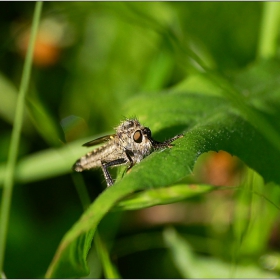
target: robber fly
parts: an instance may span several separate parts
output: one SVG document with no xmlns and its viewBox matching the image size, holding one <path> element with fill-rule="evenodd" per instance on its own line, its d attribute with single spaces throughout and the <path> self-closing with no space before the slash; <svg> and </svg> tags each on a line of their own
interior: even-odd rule
<svg viewBox="0 0 280 280">
<path fill-rule="evenodd" d="M 73 167 L 73 170 L 79 172 L 94 168 L 101 167 L 108 187 L 114 184 L 108 169 L 110 167 L 124 165 L 128 165 L 128 170 L 136 164 L 140 162 L 144 157 L 148 155 L 154 150 L 158 149 L 171 148 L 173 141 L 183 136 L 182 134 L 174 136 L 174 137 L 163 142 L 159 142 L 153 139 L 151 134 L 151 130 L 147 127 L 142 126 L 137 119 L 128 119 L 120 123 L 122 124 L 115 128 L 116 132 L 115 134 L 104 136 L 88 142 L 82 145 L 88 147 L 106 142 L 104 145 L 88 153 L 84 156 L 77 160 Z"/>
</svg>

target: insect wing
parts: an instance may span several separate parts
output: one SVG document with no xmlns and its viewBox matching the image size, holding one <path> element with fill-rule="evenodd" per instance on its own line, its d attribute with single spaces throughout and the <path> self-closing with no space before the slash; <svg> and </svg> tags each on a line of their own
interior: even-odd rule
<svg viewBox="0 0 280 280">
<path fill-rule="evenodd" d="M 81 145 L 84 146 L 88 147 L 100 144 L 113 139 L 116 135 L 117 134 L 111 134 L 113 135 L 109 135 L 103 136 L 98 138 L 85 143 L 86 144 Z"/>
</svg>

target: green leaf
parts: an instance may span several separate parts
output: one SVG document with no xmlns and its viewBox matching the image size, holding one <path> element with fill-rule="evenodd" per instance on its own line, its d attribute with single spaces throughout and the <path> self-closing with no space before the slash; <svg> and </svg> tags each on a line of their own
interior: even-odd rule
<svg viewBox="0 0 280 280">
<path fill-rule="evenodd" d="M 246 121 L 233 105 L 225 97 L 208 94 L 190 92 L 181 87 L 179 91 L 174 89 L 154 95 L 142 95 L 130 100 L 125 104 L 124 109 L 128 116 L 136 115 L 144 125 L 150 126 L 156 140 L 162 140 L 184 131 L 184 137 L 176 140 L 173 148 L 155 152 L 146 158 L 121 179 L 117 181 L 113 187 L 106 189 L 94 202 L 64 237 L 48 270 L 47 277 L 79 277 L 87 274 L 86 258 L 96 227 L 105 214 L 109 211 L 123 198 L 135 191 L 162 188 L 173 184 L 191 173 L 198 156 L 206 152 L 224 150 L 241 158 L 244 162 L 262 175 L 265 180 L 280 183 L 280 173 L 278 169 L 270 166 L 278 166 L 280 155 L 278 150 L 252 125 Z M 247 88 L 251 93 L 247 100 L 249 106 L 270 123 L 275 128 L 278 119 L 277 110 L 269 113 L 258 110 L 253 104 L 257 98 L 264 104 L 268 105 L 265 95 L 257 95 L 256 91 L 260 88 L 253 85 Z M 270 84 L 261 76 L 262 89 L 265 93 L 265 86 L 271 88 Z M 169 199 L 163 198 L 150 205 L 166 203 L 172 199 L 170 195 Z M 278 94 L 272 96 L 279 101 L 280 97 L 278 87 L 274 89 Z M 252 70 L 245 72 L 242 79 L 246 80 L 246 74 L 250 77 Z M 270 77 L 270 81 L 279 78 L 279 73 L 273 73 L 275 77 Z M 141 206 L 142 201 L 139 205 L 135 204 L 136 208 Z M 68 264 L 67 271 L 65 271 L 65 264 Z M 242 88 L 241 81 L 238 86 Z M 273 106 L 278 106 L 276 101 Z"/>
<path fill-rule="evenodd" d="M 134 194 L 125 199 L 122 200 L 111 210 L 116 211 L 131 210 L 135 210 L 150 207 L 157 205 L 168 204 L 178 202 L 197 195 L 201 194 L 206 193 L 213 189 L 213 186 L 205 185 L 192 185 L 181 184 L 175 185 L 170 187 L 155 189 L 146 190 L 142 192 Z"/>
</svg>

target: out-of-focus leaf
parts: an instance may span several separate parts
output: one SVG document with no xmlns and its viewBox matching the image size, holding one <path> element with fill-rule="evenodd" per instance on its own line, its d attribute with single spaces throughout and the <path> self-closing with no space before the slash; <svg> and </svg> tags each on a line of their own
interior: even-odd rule
<svg viewBox="0 0 280 280">
<path fill-rule="evenodd" d="M 38 131 L 42 136 L 45 140 L 47 142 L 52 146 L 60 146 L 62 143 L 63 136 L 62 135 L 62 131 L 59 126 L 55 123 L 51 116 L 46 110 L 43 105 L 39 102 L 39 100 L 34 98 L 29 98 L 27 104 L 32 121 Z"/>
<path fill-rule="evenodd" d="M 201 257 L 195 254 L 190 246 L 186 240 L 178 234 L 175 230 L 171 228 L 167 228 L 163 234 L 165 242 L 169 248 L 171 253 L 174 264 L 180 272 L 183 278 L 277 278 L 280 276 L 278 274 L 271 272 L 262 270 L 262 269 L 255 265 L 235 265 L 216 259 L 208 257 Z"/>
<path fill-rule="evenodd" d="M 247 168 L 246 176 L 241 186 L 241 191 L 239 192 L 235 202 L 235 208 L 232 225 L 233 241 L 239 249 L 235 253 L 239 255 L 258 255 L 265 251 L 266 245 L 266 240 L 268 240 L 273 230 L 274 222 L 279 214 L 280 190 L 279 186 L 273 183 L 265 184 L 262 177 L 254 171 Z"/>
<path fill-rule="evenodd" d="M 0 75 L 0 101 L 1 99 L 0 106 L 0 116 L 8 122 L 8 123 L 13 124 L 14 121 L 15 111 L 17 100 L 17 95 L 18 91 L 14 85 L 5 77 L 1 73 Z M 23 122 L 23 130 L 30 129 L 30 124 L 25 111 Z"/>
<path fill-rule="evenodd" d="M 67 144 L 62 147 L 58 148 L 54 148 L 42 151 L 29 156 L 20 160 L 16 167 L 15 176 L 16 181 L 24 183 L 31 182 L 65 174 L 72 172 L 72 166 L 77 159 L 88 152 L 87 148 L 81 146 L 86 142 L 95 138 L 101 137 L 97 134 L 96 137 L 91 137 L 80 140 L 75 141 L 71 143 Z M 0 166 L 0 186 L 2 185 L 5 172 L 5 163 Z"/>
<path fill-rule="evenodd" d="M 0 77 L 0 97 L 2 101 L 0 106 L 0 113 L 2 117 L 10 123 L 13 123 L 14 119 L 16 105 L 17 99 L 17 90 L 15 86 L 6 78 L 1 74 Z"/>
</svg>

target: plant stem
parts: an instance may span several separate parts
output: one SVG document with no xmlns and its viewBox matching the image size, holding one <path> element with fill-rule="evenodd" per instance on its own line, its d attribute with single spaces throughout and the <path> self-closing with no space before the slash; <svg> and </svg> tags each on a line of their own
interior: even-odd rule
<svg viewBox="0 0 280 280">
<path fill-rule="evenodd" d="M 31 31 L 28 48 L 23 70 L 19 91 L 15 115 L 14 123 L 9 150 L 5 177 L 3 187 L 2 199 L 0 217 L 0 274 L 3 270 L 4 258 L 8 228 L 8 224 L 9 218 L 12 195 L 14 180 L 14 173 L 18 152 L 23 116 L 25 102 L 25 98 L 30 78 L 34 46 L 40 18 L 42 7 L 43 2 L 36 2 Z"/>
</svg>

